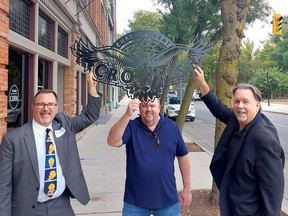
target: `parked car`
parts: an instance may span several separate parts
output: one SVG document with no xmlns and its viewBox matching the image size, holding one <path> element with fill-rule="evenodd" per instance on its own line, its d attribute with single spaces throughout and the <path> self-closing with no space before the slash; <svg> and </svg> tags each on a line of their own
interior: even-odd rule
<svg viewBox="0 0 288 216">
<path fill-rule="evenodd" d="M 167 97 L 176 97 L 177 99 L 177 94 L 175 92 L 171 91 L 169 91 L 167 95 Z"/>
<path fill-rule="evenodd" d="M 8 102 L 8 106 L 7 117 L 5 119 L 6 123 L 7 121 L 8 126 L 20 126 L 21 124 L 21 107 L 22 101 L 20 100 L 16 108 L 14 109 L 11 108 Z"/>
<path fill-rule="evenodd" d="M 177 97 L 173 96 L 168 96 L 166 101 L 165 104 L 164 115 L 169 118 L 176 119 L 178 116 L 180 109 L 181 105 L 180 101 Z M 186 118 L 190 120 L 190 121 L 194 121 L 195 119 L 195 109 L 192 103 L 191 105 L 190 103 Z"/>
<path fill-rule="evenodd" d="M 168 96 L 176 96 L 177 98 L 177 93 L 175 91 L 171 90 L 168 91 Z"/>
<path fill-rule="evenodd" d="M 193 93 L 192 100 L 195 101 L 200 101 L 201 99 L 201 93 L 196 91 L 196 89 Z"/>
</svg>

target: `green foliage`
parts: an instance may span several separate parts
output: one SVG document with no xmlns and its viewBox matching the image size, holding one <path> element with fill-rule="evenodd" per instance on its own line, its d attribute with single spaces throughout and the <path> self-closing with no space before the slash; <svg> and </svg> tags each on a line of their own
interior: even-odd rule
<svg viewBox="0 0 288 216">
<path fill-rule="evenodd" d="M 217 43 L 210 51 L 208 55 L 203 59 L 202 68 L 205 73 L 204 75 L 206 80 L 210 87 L 210 88 L 215 90 L 215 77 L 219 60 L 219 53 L 221 44 L 219 43 Z"/>
<path fill-rule="evenodd" d="M 211 38 L 211 42 L 214 46 L 207 57 L 204 59 L 202 67 L 205 72 L 205 77 L 211 88 L 215 90 L 215 79 L 219 58 L 220 43 L 222 38 L 222 33 L 221 2 L 220 0 L 214 0 L 210 1 L 204 0 L 195 1 L 179 0 L 152 0 L 156 5 L 160 6 L 158 12 L 149 12 L 141 10 L 135 13 L 133 19 L 129 21 L 129 31 L 144 30 L 142 29 L 156 31 L 161 33 L 176 43 L 187 44 L 191 44 L 196 35 L 204 36 Z M 239 77 L 237 82 L 248 82 L 257 79 L 253 76 L 260 70 L 269 69 L 275 67 L 285 69 L 288 63 L 288 53 L 286 54 L 285 49 L 288 45 L 288 41 L 286 41 L 286 45 L 281 42 L 285 36 L 285 24 L 281 38 L 275 38 L 276 41 L 270 41 L 265 43 L 262 49 L 255 49 L 254 44 L 249 41 L 243 44 L 242 53 L 238 65 Z M 257 20 L 266 20 L 267 22 L 271 19 L 272 9 L 269 5 L 268 0 L 254 0 L 249 7 L 249 11 L 246 23 L 252 23 Z M 282 46 L 276 49 L 277 43 Z M 273 54 L 274 51 L 278 53 Z M 263 80 L 260 82 L 263 84 Z"/>
<path fill-rule="evenodd" d="M 288 87 L 288 79 L 287 75 L 277 68 L 273 67 L 274 68 L 265 69 L 261 69 L 257 70 L 257 71 L 249 81 L 249 83 L 256 86 L 262 93 L 265 99 L 268 97 L 268 89 L 272 94 L 272 98 L 283 97 L 286 93 L 287 95 Z"/>
<path fill-rule="evenodd" d="M 248 40 L 243 42 L 243 47 L 242 45 L 241 53 L 238 64 L 238 83 L 245 83 L 252 77 L 255 72 L 257 68 L 257 67 L 254 60 L 256 56 L 253 54 L 259 50 L 254 51 L 255 47 L 254 42 Z"/>
<path fill-rule="evenodd" d="M 270 53 L 273 51 L 275 46 L 268 40 L 264 43 L 264 44 L 262 49 L 257 52 L 255 52 L 255 56 L 254 60 L 257 68 L 265 68 L 274 67 L 277 65 L 270 59 L 269 54 Z"/>
<path fill-rule="evenodd" d="M 140 10 L 135 12 L 132 20 L 128 20 L 128 26 L 130 30 L 131 31 L 144 30 L 148 30 L 152 31 L 159 32 L 160 27 L 161 29 L 162 18 L 160 14 L 156 12 L 152 12 L 143 10 Z"/>
<path fill-rule="evenodd" d="M 248 14 L 246 22 L 248 23 L 252 23 L 256 20 L 260 20 L 265 21 L 268 23 L 270 21 L 272 12 L 272 8 L 269 5 L 269 1 L 265 0 L 253 0 L 252 2 L 251 0 L 251 5 L 250 5 Z"/>
<path fill-rule="evenodd" d="M 164 9 L 159 12 L 162 14 L 164 23 L 161 32 L 172 40 L 177 43 L 181 43 L 188 44 L 192 42 L 196 34 L 200 35 L 204 34 L 212 36 L 221 26 L 220 5 L 220 1 L 208 1 L 200 0 L 195 3 L 194 1 L 180 0 L 168 1 L 170 0 L 153 0 L 161 5 Z"/>
<path fill-rule="evenodd" d="M 215 44 L 221 40 L 222 19 L 221 16 L 221 0 L 215 0 L 210 1 L 204 0 L 194 1 L 180 0 L 152 0 L 155 4 L 159 6 L 158 11 L 160 13 L 154 12 L 150 12 L 142 10 L 135 12 L 132 20 L 129 20 L 129 30 L 124 33 L 125 34 L 132 31 L 141 30 L 150 30 L 160 32 L 176 43 L 191 44 L 194 38 L 197 34 L 202 36 L 204 35 L 209 38 L 211 38 L 211 42 Z M 271 17 L 272 10 L 268 3 L 268 0 L 254 0 L 249 8 L 249 15 L 247 18 L 247 23 L 253 23 L 256 19 L 267 20 Z"/>
<path fill-rule="evenodd" d="M 162 14 L 164 23 L 161 32 L 172 40 L 178 43 L 181 42 L 186 44 L 190 44 L 196 34 L 205 35 L 212 40 L 213 44 L 218 42 L 222 38 L 221 31 L 222 27 L 221 8 L 221 0 L 214 0 L 210 1 L 204 0 L 195 1 L 179 0 L 154 0 L 152 1 L 163 8 L 158 10 Z M 247 18 L 247 23 L 252 23 L 257 20 L 266 20 L 268 23 L 268 18 L 271 18 L 272 9 L 269 5 L 269 0 L 253 0 L 249 8 L 249 15 Z"/>
<path fill-rule="evenodd" d="M 288 92 L 288 75 L 287 77 L 288 69 L 288 26 L 284 25 L 283 29 L 283 33 L 281 36 L 270 34 L 269 38 L 265 41 L 262 48 L 255 49 L 252 44 L 248 41 L 243 43 L 242 52 L 239 60 L 238 69 L 239 71 L 238 82 L 247 82 L 252 84 L 258 87 L 266 99 L 268 96 L 268 89 L 270 89 L 271 94 L 272 98 L 287 98 Z"/>
<path fill-rule="evenodd" d="M 288 70 L 288 27 L 287 25 L 283 25 L 283 33 L 281 36 L 275 35 L 271 35 L 271 39 L 270 40 L 273 45 L 274 45 L 274 49 L 270 52 L 269 57 L 273 63 L 279 67 L 281 69 L 282 69 L 287 72 Z M 286 18 L 288 17 L 284 17 L 284 20 L 288 19 Z"/>
</svg>

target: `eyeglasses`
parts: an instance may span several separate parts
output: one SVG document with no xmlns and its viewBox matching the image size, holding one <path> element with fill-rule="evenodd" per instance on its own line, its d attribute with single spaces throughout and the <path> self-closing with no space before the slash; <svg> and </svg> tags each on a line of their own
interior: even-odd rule
<svg viewBox="0 0 288 216">
<path fill-rule="evenodd" d="M 154 140 L 154 143 L 153 143 L 155 147 L 160 147 L 160 142 L 158 137 L 156 133 L 155 132 L 151 132 L 153 133 L 150 133 L 150 138 L 151 136 Z"/>
<path fill-rule="evenodd" d="M 37 108 L 42 109 L 46 107 L 47 105 L 47 108 L 52 109 L 53 109 L 58 105 L 55 103 L 51 103 L 53 102 L 48 103 L 44 103 L 41 102 L 33 104 L 37 107 Z"/>
</svg>

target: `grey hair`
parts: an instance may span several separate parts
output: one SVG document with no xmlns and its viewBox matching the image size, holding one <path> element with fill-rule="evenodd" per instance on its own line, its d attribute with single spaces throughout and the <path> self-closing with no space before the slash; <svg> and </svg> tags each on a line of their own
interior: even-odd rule
<svg viewBox="0 0 288 216">
<path fill-rule="evenodd" d="M 259 111 L 260 113 L 262 109 L 260 101 L 261 103 L 262 99 L 261 93 L 258 89 L 258 88 L 252 85 L 248 84 L 238 84 L 236 88 L 234 88 L 232 92 L 233 92 L 233 96 L 237 90 L 240 89 L 250 89 L 252 92 L 256 101 L 258 101 L 260 104 Z"/>
</svg>

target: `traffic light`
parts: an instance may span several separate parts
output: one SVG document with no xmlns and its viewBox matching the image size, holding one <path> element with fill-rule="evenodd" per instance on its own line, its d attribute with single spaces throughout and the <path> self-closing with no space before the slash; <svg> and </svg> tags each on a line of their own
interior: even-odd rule
<svg viewBox="0 0 288 216">
<path fill-rule="evenodd" d="M 274 13 L 273 18 L 273 34 L 278 35 L 282 35 L 283 16 L 280 15 L 282 14 Z"/>
</svg>

